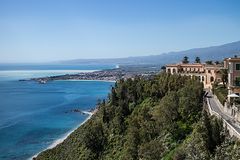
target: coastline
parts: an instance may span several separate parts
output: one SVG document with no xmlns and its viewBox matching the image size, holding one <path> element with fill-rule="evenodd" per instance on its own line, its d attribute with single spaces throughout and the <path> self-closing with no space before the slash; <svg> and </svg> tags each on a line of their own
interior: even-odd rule
<svg viewBox="0 0 240 160">
<path fill-rule="evenodd" d="M 121 68 L 105 69 L 92 72 L 84 72 L 73 74 L 65 74 L 54 76 L 46 76 L 35 78 L 27 79 L 23 79 L 19 81 L 35 81 L 41 84 L 44 84 L 50 81 L 65 80 L 85 80 L 98 81 L 115 82 L 121 79 L 125 79 L 134 78 L 137 76 L 142 76 L 146 78 L 151 78 L 151 76 L 156 74 L 160 71 L 155 69 L 157 68 L 151 69 L 153 68 L 145 68 L 142 70 L 136 67 L 134 68 L 122 67 L 124 68 Z"/>
<path fill-rule="evenodd" d="M 0 70 L 0 77 L 4 77 L 3 81 L 10 81 L 14 80 L 14 85 L 16 81 L 16 86 L 20 86 L 23 85 L 24 87 L 35 86 L 40 89 L 44 88 L 45 89 L 50 88 L 47 86 L 37 86 L 37 84 L 33 83 L 28 83 L 22 82 L 20 81 L 25 79 L 27 81 L 35 77 L 40 77 L 44 76 L 47 77 L 56 76 L 64 74 L 68 75 L 75 74 L 80 74 L 78 73 L 74 73 L 77 71 L 82 73 L 86 72 L 87 73 L 99 71 L 101 70 L 3 70 L 5 71 Z M 60 144 L 66 139 L 77 129 L 82 125 L 86 123 L 92 116 L 96 110 L 92 110 L 94 111 L 92 113 L 88 113 L 82 116 L 84 118 L 79 119 L 81 120 L 76 123 L 75 121 L 75 125 L 69 127 L 69 129 L 64 132 L 61 133 L 63 134 L 52 133 L 55 134 L 53 139 L 48 139 L 48 140 L 44 142 L 45 141 L 39 141 L 41 145 L 38 148 L 31 150 L 27 148 L 25 150 L 25 144 L 20 148 L 16 147 L 16 151 L 23 150 L 23 152 L 14 154 L 15 154 L 17 158 L 18 155 L 22 156 L 21 153 L 25 155 L 24 159 L 32 159 L 40 154 L 45 151 L 53 148 Z M 77 81 L 82 82 L 86 81 L 93 82 L 95 83 L 89 83 L 89 85 L 95 84 L 98 85 L 98 82 L 101 83 L 100 86 L 111 86 L 117 81 L 109 80 L 92 80 L 90 79 L 86 80 L 71 79 L 67 80 L 62 80 L 66 82 L 67 83 L 62 83 L 68 85 L 67 81 Z M 54 84 L 49 84 L 50 86 L 54 85 L 54 87 L 60 84 L 61 86 L 62 82 L 56 85 Z M 7 151 L 0 156 L 5 156 L 6 153 L 7 157 L 8 155 Z M 12 83 L 8 85 L 11 87 Z M 56 121 L 60 121 L 57 118 L 56 119 Z M 61 73 L 63 72 L 69 72 L 67 73 Z M 69 83 L 75 85 L 75 83 Z M 29 133 L 32 135 L 35 133 Z M 10 137 L 9 139 L 12 137 L 8 136 L 7 138 Z M 12 147 L 10 148 L 14 151 Z M 10 78 L 5 78 L 5 77 L 9 77 Z M 105 89 L 103 89 L 104 91 L 105 93 Z M 70 111 L 68 112 L 72 112 L 74 111 Z M 84 110 L 87 111 L 89 110 Z"/>
<path fill-rule="evenodd" d="M 82 113 L 87 114 L 88 114 L 88 117 L 76 127 L 74 128 L 70 131 L 63 135 L 61 138 L 57 139 L 45 149 L 34 155 L 27 160 L 33 160 L 33 158 L 35 158 L 41 153 L 49 149 L 51 149 L 55 147 L 59 144 L 60 144 L 66 139 L 71 135 L 69 134 L 71 134 L 82 125 L 88 121 L 92 116 L 94 114 L 97 112 L 97 109 L 95 109 L 91 112 L 86 111 L 82 111 Z"/>
<path fill-rule="evenodd" d="M 55 80 L 58 81 L 90 81 L 103 82 L 111 82 L 115 83 L 118 81 L 114 80 L 88 80 L 74 79 L 69 79 L 67 80 Z"/>
<path fill-rule="evenodd" d="M 97 112 L 97 108 L 95 109 L 94 110 L 90 112 L 86 111 L 82 111 L 82 113 L 87 114 L 88 114 L 88 117 L 82 122 L 74 128 L 68 132 L 66 133 L 61 137 L 53 141 L 49 146 L 35 154 L 29 158 L 28 159 L 28 160 L 32 160 L 38 156 L 40 154 L 45 151 L 49 149 L 51 149 L 55 147 L 59 144 L 60 144 L 66 139 L 77 129 L 82 125 L 88 121 L 92 116 L 94 114 Z M 91 79 L 93 80 L 89 79 L 63 79 L 61 80 L 54 80 L 57 81 L 88 81 L 105 82 L 110 82 L 115 83 L 118 81 L 116 80 L 101 80 L 95 79 L 97 80 Z M 83 71 L 78 73 L 93 73 L 101 70 L 80 70 L 78 71 Z M 40 72 L 44 72 L 44 69 L 43 71 L 41 70 Z M 73 72 L 77 70 L 71 70 Z M 15 71 L 13 72 L 17 72 L 19 71 Z M 69 69 L 68 71 L 70 71 Z M 30 72 L 32 72 L 31 70 Z"/>
</svg>

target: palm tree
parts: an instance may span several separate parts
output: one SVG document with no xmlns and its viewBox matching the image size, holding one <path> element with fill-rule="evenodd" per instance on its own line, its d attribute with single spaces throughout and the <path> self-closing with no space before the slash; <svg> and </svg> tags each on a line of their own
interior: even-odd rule
<svg viewBox="0 0 240 160">
<path fill-rule="evenodd" d="M 195 59 L 195 63 L 201 63 L 201 61 L 199 57 L 196 57 Z"/>
<path fill-rule="evenodd" d="M 188 57 L 186 56 L 185 55 L 182 61 L 182 63 L 187 64 L 189 63 Z"/>
<path fill-rule="evenodd" d="M 228 70 L 226 69 L 221 69 L 220 72 L 221 73 L 221 77 L 224 87 L 226 87 L 226 83 L 228 82 Z"/>
<path fill-rule="evenodd" d="M 161 69 L 162 70 L 166 70 L 166 66 L 162 66 Z"/>
<path fill-rule="evenodd" d="M 215 61 L 216 66 L 217 65 L 221 63 L 219 61 Z"/>
</svg>

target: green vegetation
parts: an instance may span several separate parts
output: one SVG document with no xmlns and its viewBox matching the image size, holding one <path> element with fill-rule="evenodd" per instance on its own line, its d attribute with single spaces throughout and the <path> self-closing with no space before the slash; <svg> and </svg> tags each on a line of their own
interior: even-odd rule
<svg viewBox="0 0 240 160">
<path fill-rule="evenodd" d="M 204 62 L 209 65 L 213 65 L 213 64 L 212 60 L 207 60 L 209 61 Z"/>
<path fill-rule="evenodd" d="M 163 73 L 151 79 L 144 79 L 137 76 L 135 79 L 121 80 L 111 89 L 108 100 L 100 102 L 98 112 L 88 121 L 71 134 L 63 143 L 52 149 L 43 152 L 35 159 L 42 160 L 93 160 L 97 159 L 106 160 L 128 159 L 133 160 L 137 159 L 148 160 L 156 160 L 160 159 L 169 160 L 198 159 L 224 159 L 223 155 L 229 159 L 239 159 L 239 154 L 234 157 L 232 155 L 239 152 L 237 142 L 228 139 L 222 126 L 222 122 L 214 117 L 209 117 L 203 108 L 203 85 L 197 80 L 185 76 L 171 75 Z"/>
<path fill-rule="evenodd" d="M 226 85 L 222 85 L 214 84 L 213 87 L 213 92 L 217 97 L 222 104 L 223 106 L 226 101 L 227 96 L 228 92 L 226 87 L 224 86 Z"/>
<path fill-rule="evenodd" d="M 213 62 L 217 65 L 219 65 L 221 63 L 218 61 Z"/>
<path fill-rule="evenodd" d="M 226 85 L 228 81 L 228 69 L 221 69 L 220 71 L 221 75 L 221 79 L 223 83 L 223 87 L 226 88 Z"/>
<path fill-rule="evenodd" d="M 182 62 L 182 63 L 187 64 L 189 63 L 189 58 L 186 56 L 184 56 Z"/>
<path fill-rule="evenodd" d="M 200 57 L 196 57 L 195 59 L 195 63 L 201 63 Z"/>
</svg>

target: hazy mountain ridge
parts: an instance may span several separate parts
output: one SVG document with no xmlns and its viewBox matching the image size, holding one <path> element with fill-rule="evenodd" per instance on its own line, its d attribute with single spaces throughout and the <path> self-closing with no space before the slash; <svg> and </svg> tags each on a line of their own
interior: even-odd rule
<svg viewBox="0 0 240 160">
<path fill-rule="evenodd" d="M 215 61 L 216 60 L 222 60 L 226 57 L 231 57 L 235 55 L 240 55 L 240 41 L 236 41 L 238 42 L 234 42 L 221 45 L 202 48 L 196 48 L 182 51 L 165 53 L 157 55 L 142 56 L 134 57 L 119 58 L 103 59 L 78 59 L 65 61 L 61 61 L 60 63 L 69 64 L 69 63 L 94 64 L 115 64 L 130 65 L 143 64 L 147 65 L 152 64 L 159 64 L 163 65 L 169 63 L 175 63 L 180 61 L 184 56 L 188 56 L 190 60 L 194 60 L 196 56 L 200 57 L 202 61 L 211 60 Z"/>
</svg>

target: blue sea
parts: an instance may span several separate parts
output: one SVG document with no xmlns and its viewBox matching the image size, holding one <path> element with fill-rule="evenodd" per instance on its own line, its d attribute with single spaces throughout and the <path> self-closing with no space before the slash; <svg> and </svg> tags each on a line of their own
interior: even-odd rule
<svg viewBox="0 0 240 160">
<path fill-rule="evenodd" d="M 113 68 L 113 66 L 67 66 L 65 67 L 61 65 L 61 67 L 56 66 L 47 67 L 49 66 L 21 66 L 23 67 L 16 66 L 4 67 L 0 65 L 0 160 L 22 160 L 31 158 L 34 155 L 45 149 L 58 139 L 62 137 L 75 128 L 86 119 L 89 115 L 83 115 L 77 112 L 72 112 L 73 109 L 79 109 L 83 111 L 87 111 L 95 107 L 97 100 L 107 98 L 110 88 L 115 83 L 111 82 L 91 81 L 53 81 L 42 85 L 32 81 L 17 81 L 20 79 L 73 73 L 77 73 L 81 71 L 90 71 L 108 68 Z"/>
</svg>

